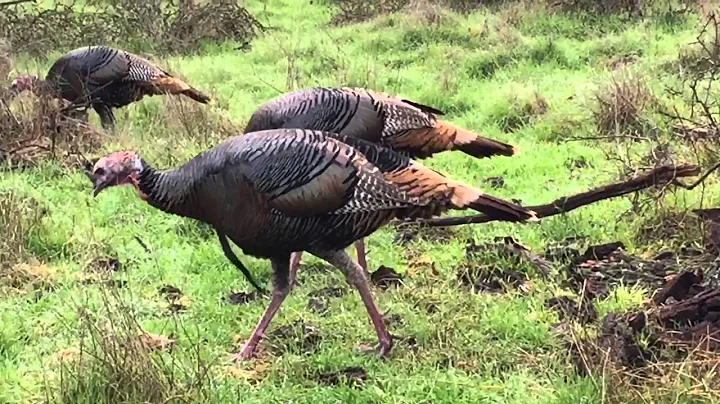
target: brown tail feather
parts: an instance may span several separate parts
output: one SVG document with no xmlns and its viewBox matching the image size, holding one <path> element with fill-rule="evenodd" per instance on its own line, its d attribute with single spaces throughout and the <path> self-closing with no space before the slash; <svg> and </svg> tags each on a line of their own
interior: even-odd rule
<svg viewBox="0 0 720 404">
<path fill-rule="evenodd" d="M 537 221 L 536 213 L 511 202 L 485 194 L 472 187 L 449 179 L 437 172 L 414 161 L 409 167 L 400 170 L 385 174 L 385 178 L 397 185 L 411 196 L 427 200 L 438 200 L 449 204 L 456 209 L 470 208 L 488 215 L 508 221 Z"/>
<path fill-rule="evenodd" d="M 518 153 L 519 149 L 514 146 L 481 136 L 467 130 L 458 127 L 446 121 L 437 121 L 436 124 L 437 131 L 447 133 L 451 138 L 452 148 L 463 152 L 477 158 L 486 158 L 499 155 L 508 156 L 512 156 Z"/>
<path fill-rule="evenodd" d="M 536 217 L 536 212 L 528 210 L 517 204 L 486 194 L 480 194 L 480 196 L 470 203 L 468 206 L 473 209 L 494 217 L 500 218 L 507 221 L 536 221 L 540 220 Z"/>
<path fill-rule="evenodd" d="M 414 156 L 427 157 L 435 153 L 456 149 L 477 158 L 486 158 L 498 155 L 511 156 L 518 153 L 519 149 L 517 147 L 484 137 L 458 127 L 446 121 L 436 121 L 433 127 L 410 130 L 391 140 L 391 147 L 400 150 L 411 150 Z"/>
<path fill-rule="evenodd" d="M 150 82 L 158 93 L 182 94 L 200 103 L 206 104 L 210 101 L 210 97 L 197 90 L 178 78 L 170 76 L 164 76 Z"/>
</svg>

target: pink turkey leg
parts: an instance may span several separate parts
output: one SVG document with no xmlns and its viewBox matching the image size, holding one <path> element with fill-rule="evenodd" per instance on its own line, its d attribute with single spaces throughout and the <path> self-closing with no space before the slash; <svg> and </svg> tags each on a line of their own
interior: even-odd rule
<svg viewBox="0 0 720 404">
<path fill-rule="evenodd" d="M 358 240 L 354 243 L 356 248 L 358 264 L 362 267 L 367 277 L 367 268 L 366 253 L 364 239 L 359 239 L 361 240 Z"/>
<path fill-rule="evenodd" d="M 363 270 L 358 264 L 357 265 L 343 249 L 338 251 L 314 251 L 311 253 L 325 260 L 342 271 L 345 275 L 348 283 L 355 287 L 358 291 L 364 304 L 378 336 L 379 344 L 379 353 L 381 357 L 385 357 L 389 353 L 392 348 L 392 338 L 384 322 L 383 317 L 374 301 L 367 279 Z"/>
<path fill-rule="evenodd" d="M 297 286 L 297 282 L 296 280 L 297 276 L 297 272 L 301 259 L 303 252 L 299 251 L 300 252 L 295 252 L 291 254 L 289 271 L 290 275 L 289 276 L 291 288 L 293 286 Z"/>
<path fill-rule="evenodd" d="M 252 358 L 256 351 L 258 343 L 264 338 L 265 332 L 276 313 L 291 290 L 288 280 L 288 267 L 282 268 L 275 264 L 273 259 L 273 273 L 275 278 L 273 284 L 273 291 L 271 300 L 262 317 L 256 326 L 253 332 L 244 345 L 240 353 L 233 356 L 233 362 L 240 360 L 248 360 Z M 289 259 L 284 259 L 284 264 L 287 265 Z"/>
</svg>

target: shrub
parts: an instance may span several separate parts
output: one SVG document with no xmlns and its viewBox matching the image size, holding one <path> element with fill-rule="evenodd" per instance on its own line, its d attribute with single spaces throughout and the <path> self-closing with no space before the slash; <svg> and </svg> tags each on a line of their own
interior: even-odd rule
<svg viewBox="0 0 720 404">
<path fill-rule="evenodd" d="M 595 107 L 593 114 L 598 133 L 609 136 L 626 135 L 637 135 L 643 131 L 644 125 L 642 114 L 653 100 L 652 96 L 641 78 L 628 76 L 622 79 L 613 78 L 609 85 L 595 93 Z"/>
<path fill-rule="evenodd" d="M 83 6 L 56 4 L 51 8 L 45 8 L 32 2 L 0 8 L 0 38 L 6 38 L 14 52 L 24 52 L 34 56 L 46 56 L 48 52 L 60 49 L 71 49 L 82 46 L 98 44 L 116 45 L 135 52 L 147 50 L 162 54 L 185 53 L 199 49 L 204 43 L 232 40 L 246 47 L 263 27 L 246 9 L 238 5 L 237 1 L 221 0 L 208 2 L 195 6 L 190 1 L 181 6 L 174 1 L 166 2 L 156 1 L 140 2 L 128 0 L 88 0 Z"/>
</svg>

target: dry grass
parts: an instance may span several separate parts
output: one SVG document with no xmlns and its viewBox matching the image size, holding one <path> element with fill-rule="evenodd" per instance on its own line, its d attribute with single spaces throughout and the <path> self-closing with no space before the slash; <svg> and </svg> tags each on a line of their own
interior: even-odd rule
<svg viewBox="0 0 720 404">
<path fill-rule="evenodd" d="M 12 190 L 0 191 L 0 291 L 6 292 L 10 291 L 48 289 L 52 287 L 53 269 L 35 260 L 28 250 L 28 239 L 33 230 L 39 225 L 44 212 L 35 200 L 21 195 Z"/>
<path fill-rule="evenodd" d="M 656 336 L 645 333 L 634 334 L 629 328 L 617 333 L 594 336 L 587 330 L 571 332 L 569 354 L 579 372 L 590 377 L 603 393 L 603 402 L 616 403 L 681 402 L 717 402 L 720 398 L 720 376 L 717 369 L 720 362 L 720 352 L 703 348 L 703 342 L 691 346 L 675 344 L 661 337 L 663 349 L 659 350 L 651 347 L 659 343 Z"/>
<path fill-rule="evenodd" d="M 192 346 L 190 356 L 194 362 L 189 366 L 178 361 L 173 355 L 178 339 L 144 331 L 137 321 L 135 310 L 126 302 L 117 289 L 109 287 L 101 287 L 102 307 L 91 310 L 85 306 L 78 307 L 80 314 L 79 324 L 75 325 L 78 332 L 77 345 L 63 350 L 57 354 L 60 368 L 59 389 L 48 392 L 55 402 L 75 403 L 84 397 L 93 396 L 101 399 L 102 403 L 128 403 L 143 402 L 147 403 L 194 402 L 207 400 L 210 393 L 209 387 L 213 384 L 211 376 L 212 365 L 201 358 L 199 345 Z"/>
<path fill-rule="evenodd" d="M 607 136 L 636 136 L 642 134 L 644 127 L 643 113 L 652 105 L 654 99 L 642 78 L 629 75 L 619 78 L 613 78 L 610 84 L 595 93 L 595 106 L 592 112 L 594 117 L 598 133 Z"/>
</svg>

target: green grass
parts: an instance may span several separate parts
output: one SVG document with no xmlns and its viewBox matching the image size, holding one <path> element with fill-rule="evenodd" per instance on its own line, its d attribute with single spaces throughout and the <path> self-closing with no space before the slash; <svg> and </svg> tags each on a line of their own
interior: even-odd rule
<svg viewBox="0 0 720 404">
<path fill-rule="evenodd" d="M 394 333 L 416 338 L 414 349 L 398 340 L 391 360 L 384 361 L 355 352 L 358 343 L 374 343 L 375 336 L 359 297 L 354 291 L 330 300 L 328 316 L 321 316 L 307 308 L 310 292 L 326 286 L 346 287 L 342 276 L 306 253 L 300 274 L 301 286 L 292 292 L 269 330 L 304 320 L 317 328 L 322 339 L 308 355 L 292 337 L 268 339 L 283 350 L 262 359 L 263 371 L 236 378 L 226 371 L 237 333 L 242 341 L 251 331 L 268 302 L 264 299 L 236 307 L 222 301 L 232 290 L 250 290 L 250 286 L 224 257 L 213 233 L 193 222 L 161 213 L 140 200 L 130 187 L 113 189 L 93 200 L 89 183 L 82 173 L 49 161 L 31 170 L 2 172 L 0 187 L 37 200 L 47 213 L 26 241 L 30 253 L 53 270 L 52 290 L 5 293 L 0 300 L 0 403 L 43 402 L 70 390 L 72 383 L 62 382 L 58 352 L 79 345 L 79 331 L 85 329 L 79 307 L 100 318 L 108 317 L 100 285 L 83 283 L 89 262 L 100 256 L 116 256 L 125 266 L 115 277 L 128 282 L 119 295 L 146 331 L 178 337 L 176 350 L 162 354 L 176 371 L 196 368 L 199 362 L 213 364 L 209 380 L 191 402 L 466 402 L 601 403 L 608 386 L 601 377 L 594 379 L 576 374 L 552 328 L 557 316 L 543 306 L 545 299 L 561 291 L 559 286 L 532 273 L 534 287 L 529 293 L 471 293 L 456 281 L 457 269 L 465 263 L 464 240 L 487 241 L 508 234 L 537 251 L 567 237 L 588 236 L 588 244 L 621 240 L 634 252 L 654 247 L 636 243 L 636 234 L 649 217 L 620 215 L 631 207 L 628 198 L 606 201 L 533 225 L 490 224 L 457 228 L 450 242 L 414 241 L 407 247 L 394 244 L 394 228 L 384 228 L 367 239 L 370 267 L 385 265 L 407 275 L 403 288 L 374 291 L 380 309 L 401 315 L 403 323 L 391 326 Z M 630 54 L 640 55 L 630 70 L 642 76 L 657 95 L 673 79 L 659 68 L 695 37 L 694 16 L 677 21 L 587 22 L 567 16 L 528 12 L 515 27 L 507 22 L 505 13 L 479 11 L 466 16 L 448 13 L 440 25 L 429 26 L 411 16 L 390 15 L 359 25 L 331 27 L 328 8 L 298 0 L 273 0 L 248 4 L 260 21 L 277 28 L 253 42 L 251 53 L 236 51 L 230 43 L 210 47 L 200 56 L 171 58 L 164 63 L 217 101 L 207 108 L 241 126 L 257 106 L 284 91 L 319 85 L 361 86 L 400 95 L 445 111 L 452 122 L 522 148 L 521 156 L 479 161 L 458 153 L 446 153 L 423 162 L 449 176 L 487 190 L 484 178 L 503 175 L 505 187 L 487 191 L 504 198 L 521 198 L 524 204 L 541 204 L 618 178 L 618 164 L 607 160 L 604 152 L 613 153 L 613 143 L 565 141 L 570 138 L 596 135 L 591 112 L 595 88 L 604 87 L 613 73 L 604 67 L 607 59 Z M 163 167 L 177 165 L 219 140 L 215 138 L 199 141 L 160 123 L 168 113 L 164 100 L 156 97 L 117 111 L 122 135 L 108 140 L 106 152 L 133 146 L 149 161 Z M 312 375 L 351 366 L 364 366 L 369 376 L 363 387 L 320 385 Z M 107 399 L 108 374 L 84 373 L 85 383 L 68 402 L 102 402 Z M 602 312 L 640 305 L 644 291 L 625 288 L 598 305 Z M 168 283 L 179 288 L 192 302 L 185 312 L 168 316 L 165 299 L 157 290 Z M 700 190 L 668 196 L 666 203 L 672 211 L 698 206 Z M 262 283 L 270 284 L 270 263 L 238 254 Z M 198 390 L 186 385 L 195 376 L 181 372 L 173 377 L 175 394 Z M 526 109 L 536 94 L 547 102 L 547 112 L 529 117 Z M 720 198 L 719 191 L 708 188 L 704 202 L 710 207 Z M 21 67 L 42 72 L 48 64 L 25 61 Z M 573 161 L 583 158 L 587 167 L 570 170 Z M 435 274 L 428 264 L 413 263 L 418 256 L 434 263 Z M 135 395 L 128 402 L 142 402 L 146 395 Z M 646 119 L 660 119 L 650 111 Z M 431 302 L 437 310 L 425 310 Z"/>
</svg>

